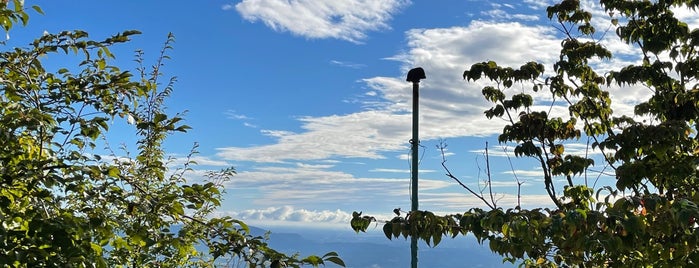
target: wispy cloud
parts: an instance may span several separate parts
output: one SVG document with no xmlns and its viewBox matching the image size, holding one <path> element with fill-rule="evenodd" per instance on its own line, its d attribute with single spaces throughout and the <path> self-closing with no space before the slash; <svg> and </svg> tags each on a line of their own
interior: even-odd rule
<svg viewBox="0 0 699 268">
<path fill-rule="evenodd" d="M 278 207 L 292 204 L 295 206 L 309 209 L 332 210 L 346 207 L 349 203 L 353 209 L 360 210 L 372 209 L 376 212 L 385 212 L 397 207 L 404 206 L 409 203 L 410 191 L 410 180 L 408 175 L 398 175 L 392 178 L 390 173 L 374 177 L 357 176 L 348 172 L 333 170 L 336 168 L 325 168 L 321 166 L 309 167 L 301 167 L 297 164 L 283 164 L 246 167 L 239 170 L 238 174 L 225 184 L 227 191 L 236 198 L 234 202 L 224 204 L 224 208 L 236 207 L 240 204 L 245 204 L 249 207 Z M 441 192 L 456 186 L 451 182 L 439 176 L 422 174 L 418 184 L 421 193 Z M 420 202 L 428 206 L 430 202 Z"/>
<path fill-rule="evenodd" d="M 472 195 L 464 193 L 439 193 L 437 194 L 422 194 L 420 201 L 431 204 L 420 207 L 423 209 L 445 213 L 462 213 L 469 208 L 477 207 L 485 208 L 486 206 L 483 201 Z M 528 194 L 519 197 L 519 202 L 523 208 L 549 207 L 549 206 L 554 205 L 549 196 L 544 194 Z M 518 199 L 517 195 L 510 194 L 496 193 L 494 196 L 498 206 L 508 208 L 516 206 L 518 203 Z"/>
<path fill-rule="evenodd" d="M 328 164 L 314 164 L 300 163 L 296 163 L 297 167 L 305 169 L 326 169 L 334 167 L 336 165 Z"/>
<path fill-rule="evenodd" d="M 510 21 L 514 20 L 529 21 L 538 21 L 540 18 L 540 16 L 531 14 L 513 13 L 511 11 L 514 7 L 511 5 L 507 5 L 493 4 L 494 9 L 480 12 L 482 13 L 480 14 L 487 18 L 498 21 Z M 502 7 L 510 8 L 508 10 L 503 10 Z"/>
<path fill-rule="evenodd" d="M 545 175 L 541 168 L 536 168 L 538 169 L 526 170 L 520 170 L 522 169 L 517 170 L 513 170 L 503 171 L 502 174 L 513 175 L 515 175 L 521 178 L 527 178 L 525 177 L 534 178 L 541 178 Z"/>
<path fill-rule="evenodd" d="M 381 168 L 378 168 L 369 170 L 371 172 L 375 172 L 394 173 L 410 173 L 410 170 L 408 169 L 397 169 Z M 419 173 L 432 173 L 437 171 L 435 170 L 429 170 L 421 169 L 420 168 Z"/>
<path fill-rule="evenodd" d="M 370 170 L 370 172 L 378 172 L 395 173 L 410 173 L 410 170 L 408 169 L 393 169 L 381 168 L 378 168 Z"/>
<path fill-rule="evenodd" d="M 334 65 L 355 69 L 360 69 L 366 67 L 366 65 L 364 64 L 355 63 L 351 62 L 341 61 L 335 60 L 331 60 L 330 63 Z"/>
<path fill-rule="evenodd" d="M 243 122 L 243 125 L 247 127 L 254 128 L 258 128 L 258 126 L 254 124 L 252 124 L 248 122 Z"/>
<path fill-rule="evenodd" d="M 250 128 L 258 128 L 258 126 L 252 123 L 249 122 L 255 119 L 245 115 L 237 113 L 235 110 L 229 110 L 224 114 L 226 114 L 228 118 L 235 120 L 243 121 L 243 125 Z"/>
<path fill-rule="evenodd" d="M 593 148 L 588 144 L 580 142 L 567 142 L 563 143 L 565 152 L 563 153 L 567 154 L 584 157 L 598 157 L 602 154 L 598 148 Z M 510 143 L 506 143 L 502 144 L 493 144 L 489 145 L 488 152 L 487 156 L 492 157 L 515 157 L 514 151 L 516 144 Z M 479 149 L 477 150 L 471 150 L 470 152 L 479 154 L 484 155 L 486 154 L 485 149 Z"/>
<path fill-rule="evenodd" d="M 545 9 L 546 8 L 551 5 L 555 3 L 555 1 L 553 0 L 523 0 L 523 3 L 527 4 L 530 8 L 537 10 Z"/>
<path fill-rule="evenodd" d="M 219 148 L 218 156 L 231 160 L 263 162 L 279 162 L 292 159 L 299 160 L 311 160 L 326 159 L 334 157 L 345 157 L 379 159 L 385 157 L 379 152 L 399 150 L 404 147 L 404 141 L 408 140 L 410 123 L 410 115 L 397 115 L 381 111 L 365 111 L 347 115 L 338 115 L 319 117 L 303 117 L 299 119 L 305 132 L 299 133 L 275 130 L 265 130 L 264 134 L 277 139 L 276 143 L 257 147 L 235 147 Z"/>
<path fill-rule="evenodd" d="M 261 21 L 271 28 L 277 31 L 287 31 L 293 34 L 309 38 L 333 38 L 358 43 L 367 37 L 366 32 L 390 28 L 388 21 L 403 8 L 411 3 L 407 0 L 338 0 L 330 1 L 314 0 L 292 1 L 270 0 L 244 0 L 234 6 L 244 19 L 254 22 Z"/>
<path fill-rule="evenodd" d="M 221 9 L 225 11 L 231 10 L 235 8 L 236 7 L 232 4 L 225 4 L 221 6 Z"/>
<path fill-rule="evenodd" d="M 247 120 L 251 119 L 251 118 L 245 115 L 237 113 L 236 111 L 232 110 L 228 110 L 226 113 L 226 114 L 228 117 L 229 118 L 237 120 Z"/>
</svg>

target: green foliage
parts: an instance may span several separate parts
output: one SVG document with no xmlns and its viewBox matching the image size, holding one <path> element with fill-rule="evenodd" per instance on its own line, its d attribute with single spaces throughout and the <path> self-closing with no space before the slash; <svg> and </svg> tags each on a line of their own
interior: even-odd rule
<svg viewBox="0 0 699 268">
<path fill-rule="evenodd" d="M 202 183 L 189 177 L 194 163 L 189 157 L 183 167 L 172 169 L 161 144 L 170 134 L 187 131 L 181 114 L 167 115 L 163 103 L 173 89 L 175 78 L 171 79 L 163 87 L 160 82 L 161 70 L 174 38 L 170 34 L 153 68 L 144 68 L 141 53 L 137 53 L 137 77 L 109 63 L 114 57 L 109 48 L 127 41 L 139 31 L 126 31 L 100 41 L 91 40 L 85 31 L 66 31 L 55 34 L 45 34 L 27 47 L 0 51 L 0 188 L 0 267 L 211 267 L 215 265 L 236 265 L 238 261 L 250 267 L 299 267 L 303 265 L 317 266 L 329 262 L 345 266 L 336 253 L 301 258 L 280 253 L 269 247 L 264 237 L 252 236 L 246 223 L 227 217 L 213 217 L 212 212 L 221 205 L 222 184 L 236 173 L 232 168 L 208 173 Z M 120 153 L 112 152 L 107 158 L 95 148 L 107 144 L 105 140 L 113 123 L 123 119 L 130 124 L 122 131 L 131 131 L 138 138 L 136 155 L 131 155 L 125 146 Z M 15 0 L 11 8 L 5 1 L 0 2 L 0 15 L 3 27 L 8 31 L 19 20 L 25 25 L 28 19 L 21 1 Z M 55 73 L 48 72 L 41 62 L 57 54 L 66 54 L 79 60 L 77 66 L 66 66 Z"/>
<path fill-rule="evenodd" d="M 601 44 L 591 23 L 592 13 L 582 8 L 579 0 L 564 0 L 546 9 L 548 17 L 556 22 L 563 36 L 559 60 L 553 64 L 551 75 L 545 77 L 543 65 L 532 61 L 517 69 L 503 67 L 492 61 L 473 64 L 463 75 L 466 81 L 488 79 L 492 84 L 483 88 L 483 97 L 494 105 L 484 113 L 487 118 L 501 118 L 508 122 L 497 140 L 502 143 L 515 143 L 514 156 L 533 158 L 541 165 L 544 186 L 555 206 L 550 208 L 524 209 L 517 207 L 510 209 L 495 207 L 488 211 L 473 207 L 462 214 L 438 216 L 426 211 L 412 211 L 384 223 L 383 229 L 387 237 L 417 237 L 429 244 L 438 244 L 441 236 L 473 235 L 481 242 L 487 242 L 492 250 L 512 262 L 520 262 L 523 266 L 566 267 L 691 267 L 699 265 L 699 170 L 699 125 L 696 120 L 699 116 L 699 29 L 692 29 L 674 15 L 673 8 L 678 7 L 696 11 L 699 2 L 678 0 L 652 1 L 599 0 L 604 10 L 610 14 L 609 23 L 621 41 L 640 50 L 641 59 L 638 63 L 600 74 L 590 62 L 613 58 L 612 53 Z M 634 110 L 634 117 L 613 114 L 608 88 L 640 87 L 649 89 L 652 94 L 648 99 L 639 101 Z M 568 108 L 569 117 L 554 117 L 546 111 L 534 110 L 532 92 L 549 91 L 555 101 L 549 105 L 563 105 Z M 573 155 L 566 151 L 566 145 L 584 136 L 591 139 L 590 147 L 603 152 L 603 163 L 596 163 L 590 156 Z M 617 184 L 594 188 L 584 178 L 594 164 L 609 169 Z M 351 228 L 363 232 L 375 218 L 355 213 Z M 517 94 L 508 96 L 507 89 L 521 84 Z M 553 183 L 560 178 L 564 185 Z"/>
</svg>

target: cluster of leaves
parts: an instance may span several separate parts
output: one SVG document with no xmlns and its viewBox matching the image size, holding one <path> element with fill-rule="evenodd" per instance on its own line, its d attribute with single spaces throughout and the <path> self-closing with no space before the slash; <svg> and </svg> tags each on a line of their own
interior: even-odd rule
<svg viewBox="0 0 699 268">
<path fill-rule="evenodd" d="M 55 34 L 45 34 L 25 48 L 0 51 L 0 267 L 211 267 L 217 265 L 237 265 L 236 261 L 250 267 L 299 267 L 303 265 L 317 266 L 329 262 L 345 266 L 335 253 L 301 258 L 297 255 L 288 256 L 269 247 L 264 237 L 251 235 L 248 226 L 238 220 L 227 217 L 213 217 L 212 212 L 220 205 L 222 184 L 236 172 L 231 168 L 208 173 L 203 183 L 192 183 L 186 179 L 195 163 L 190 159 L 180 168 L 171 171 L 162 144 L 168 135 L 187 130 L 181 114 L 169 115 L 165 113 L 164 102 L 173 89 L 174 77 L 163 87 L 159 80 L 167 51 L 174 40 L 170 34 L 156 64 L 149 68 L 144 67 L 141 53 L 137 53 L 137 77 L 109 63 L 114 57 L 109 47 L 128 41 L 138 31 L 125 31 L 101 41 L 92 41 L 84 31 L 66 31 Z M 122 154 L 102 152 L 95 147 L 108 144 L 105 138 L 114 122 L 119 120 L 128 122 L 122 131 L 132 131 L 138 138 L 136 155 L 130 155 L 125 145 Z M 0 20 L 7 31 L 15 22 L 27 23 L 27 18 L 22 1 L 0 1 Z M 76 66 L 65 66 L 54 73 L 46 70 L 41 62 L 57 54 L 64 54 L 79 59 Z"/>
<path fill-rule="evenodd" d="M 600 0 L 600 5 L 611 15 L 610 22 L 622 42 L 639 49 L 642 59 L 638 64 L 599 74 L 589 62 L 610 59 L 613 54 L 596 39 L 596 30 L 591 24 L 592 14 L 582 8 L 579 0 L 564 0 L 546 9 L 548 17 L 558 23 L 558 28 L 564 36 L 558 61 L 553 64 L 553 75 L 544 78 L 544 66 L 535 62 L 526 63 L 517 69 L 499 66 L 494 62 L 476 63 L 462 75 L 466 81 L 488 79 L 494 84 L 483 88 L 483 96 L 495 105 L 484 113 L 489 118 L 503 118 L 507 123 L 497 141 L 504 143 L 515 143 L 515 156 L 533 158 L 540 164 L 545 189 L 556 207 L 532 209 L 496 207 L 488 211 L 473 208 L 462 214 L 438 216 L 426 211 L 412 211 L 384 223 L 384 231 L 388 237 L 406 236 L 417 237 L 437 245 L 442 235 L 454 236 L 471 234 L 511 262 L 520 261 L 527 266 L 677 267 L 699 265 L 699 224 L 695 221 L 699 215 L 699 143 L 697 119 L 699 115 L 699 29 L 691 29 L 674 15 L 673 7 L 696 11 L 699 2 L 678 0 L 642 1 Z M 583 136 L 591 139 L 591 148 L 604 152 L 602 164 L 616 180 L 616 184 L 591 188 L 585 176 L 595 162 L 591 157 L 566 153 L 565 144 Z M 634 110 L 635 117 L 613 114 L 609 87 L 642 87 L 652 93 L 648 99 L 639 101 Z M 557 104 L 568 106 L 568 118 L 552 116 L 549 112 L 533 110 L 534 101 L 529 91 L 537 92 L 548 90 Z M 374 218 L 356 213 L 351 224 L 356 231 L 364 231 Z M 516 85 L 521 85 L 521 92 L 508 97 L 506 91 Z M 564 181 L 562 194 L 556 182 L 558 178 Z"/>
</svg>

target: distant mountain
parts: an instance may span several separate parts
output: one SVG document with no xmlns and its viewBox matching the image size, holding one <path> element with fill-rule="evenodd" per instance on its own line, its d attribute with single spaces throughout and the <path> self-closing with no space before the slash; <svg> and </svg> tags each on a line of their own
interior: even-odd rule
<svg viewBox="0 0 699 268">
<path fill-rule="evenodd" d="M 272 230 L 268 243 L 274 249 L 288 254 L 299 253 L 303 256 L 314 254 L 321 255 L 331 251 L 336 251 L 349 267 L 358 268 L 379 268 L 410 267 L 410 240 L 401 239 L 388 240 L 380 231 L 356 234 L 350 230 L 304 229 L 290 229 Z M 486 245 L 480 245 L 473 237 L 458 237 L 454 239 L 445 239 L 436 247 L 430 248 L 423 242 L 419 243 L 418 263 L 420 267 L 437 267 L 441 268 L 456 267 L 510 267 L 517 266 L 509 263 L 502 264 L 502 257 L 491 252 Z M 262 235 L 267 231 L 260 228 L 251 227 L 252 235 Z M 325 267 L 338 267 L 330 264 Z"/>
</svg>

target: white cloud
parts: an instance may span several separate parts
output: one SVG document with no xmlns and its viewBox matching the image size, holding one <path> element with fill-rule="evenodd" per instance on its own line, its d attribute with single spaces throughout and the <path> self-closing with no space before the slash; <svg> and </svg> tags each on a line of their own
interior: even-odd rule
<svg viewBox="0 0 699 268">
<path fill-rule="evenodd" d="M 225 11 L 232 10 L 235 6 L 231 4 L 225 4 L 221 6 L 221 9 Z"/>
<path fill-rule="evenodd" d="M 230 184 L 232 188 L 255 187 L 260 192 L 253 197 L 255 205 L 280 207 L 291 203 L 308 205 L 338 202 L 353 202 L 358 209 L 365 207 L 358 201 L 368 204 L 384 203 L 388 207 L 404 204 L 409 192 L 407 178 L 376 178 L 356 177 L 349 173 L 328 170 L 330 166 L 305 163 L 290 167 L 286 163 L 295 161 L 312 162 L 341 159 L 345 164 L 348 159 L 386 159 L 386 152 L 407 152 L 411 130 L 411 85 L 404 81 L 404 77 L 377 77 L 362 79 L 368 90 L 365 109 L 356 113 L 297 118 L 302 130 L 292 131 L 263 129 L 262 133 L 276 139 L 273 143 L 260 146 L 219 148 L 218 156 L 227 160 L 280 164 L 272 167 L 257 167 L 241 174 Z M 518 67 L 529 60 L 543 63 L 550 75 L 553 62 L 558 61 L 561 35 L 549 26 L 531 26 L 513 22 L 474 21 L 466 27 L 415 29 L 406 32 L 407 43 L 404 52 L 387 58 L 399 62 L 403 75 L 411 68 L 419 66 L 426 70 L 427 78 L 420 83 L 420 134 L 422 141 L 472 136 L 486 136 L 500 133 L 505 122 L 497 119 L 487 120 L 482 112 L 491 106 L 483 100 L 481 89 L 488 81 L 464 82 L 460 74 L 473 63 L 492 60 L 503 66 Z M 421 203 L 426 207 L 460 208 L 482 205 L 480 201 L 465 194 L 447 192 L 455 189 L 454 183 L 443 177 L 439 179 L 420 179 Z M 602 72 L 637 62 L 638 54 L 634 48 L 617 41 L 615 35 L 607 33 L 601 42 L 616 55 L 623 56 L 612 60 L 592 60 L 593 67 Z M 623 88 L 614 87 L 608 88 L 613 99 L 615 113 L 632 114 L 634 104 L 648 96 L 649 92 L 641 87 Z M 543 92 L 534 95 L 537 101 L 535 109 L 551 109 L 551 114 L 567 119 L 568 111 L 564 105 L 549 106 L 550 95 Z M 588 151 L 585 141 L 566 144 L 566 152 L 581 155 L 589 154 L 599 158 L 599 151 Z M 551 203 L 547 195 L 522 195 L 523 204 L 537 206 Z M 541 176 L 540 172 L 516 167 L 515 173 L 524 177 L 523 181 L 532 182 Z M 517 196 L 501 194 L 503 205 L 516 203 Z M 490 156 L 506 156 L 501 147 L 491 145 Z M 494 181 L 496 187 L 516 187 L 513 181 Z M 369 171 L 389 172 L 408 171 L 380 167 Z M 521 92 L 527 85 L 515 85 L 508 93 Z M 594 22 L 597 28 L 605 27 L 605 19 Z M 399 154 L 399 159 L 406 159 L 407 154 Z M 471 185 L 478 186 L 478 180 L 472 180 Z M 536 6 L 538 1 L 524 1 Z M 600 10 L 594 10 L 595 17 L 600 14 Z M 603 169 L 601 160 L 597 169 Z"/>
<path fill-rule="evenodd" d="M 242 124 L 246 127 L 253 128 L 258 128 L 258 126 L 250 123 L 249 122 L 245 122 Z"/>
<path fill-rule="evenodd" d="M 420 66 L 425 69 L 427 78 L 421 82 L 421 126 L 423 139 L 431 139 L 468 136 L 485 136 L 500 132 L 504 123 L 497 120 L 487 120 L 483 115 L 483 111 L 489 107 L 481 95 L 482 83 L 465 83 L 461 76 L 464 70 L 474 63 L 486 60 L 493 60 L 504 66 L 518 67 L 525 62 L 531 60 L 551 64 L 557 57 L 557 50 L 560 44 L 551 28 L 526 26 L 518 23 L 498 23 L 475 21 L 467 27 L 460 27 L 429 29 L 416 29 L 407 32 L 409 51 L 393 58 L 403 62 L 405 73 L 411 67 Z M 392 104 L 388 110 L 406 112 L 410 111 L 409 101 L 412 93 L 406 89 L 405 82 L 398 78 L 376 77 L 366 80 L 371 88 L 380 92 L 387 102 Z"/>
<path fill-rule="evenodd" d="M 537 169 L 527 170 L 513 170 L 503 171 L 502 174 L 512 175 L 516 175 L 522 179 L 527 177 L 534 178 L 543 178 L 544 174 L 544 173 L 541 168 L 535 168 Z"/>
<path fill-rule="evenodd" d="M 408 196 L 409 176 L 400 176 L 400 178 L 382 178 L 356 177 L 349 173 L 319 168 L 300 168 L 296 165 L 283 165 L 255 167 L 240 172 L 230 181 L 226 184 L 226 188 L 234 190 L 241 189 L 254 188 L 258 193 L 248 197 L 253 204 L 259 206 L 281 206 L 290 204 L 303 205 L 307 207 L 318 206 L 324 204 L 351 203 L 358 207 L 366 206 L 377 207 L 377 200 L 381 200 L 381 204 L 389 207 L 403 203 Z M 450 181 L 422 177 L 419 182 L 420 191 L 429 192 L 455 186 Z M 238 195 L 237 200 L 244 198 Z"/>
<path fill-rule="evenodd" d="M 229 110 L 225 112 L 225 113 L 229 119 L 237 120 L 239 121 L 243 121 L 243 126 L 251 128 L 257 128 L 258 126 L 249 122 L 249 121 L 254 120 L 254 119 L 246 115 L 237 113 L 235 110 Z"/>
<path fill-rule="evenodd" d="M 264 134 L 277 139 L 277 143 L 255 147 L 236 147 L 220 148 L 218 155 L 229 160 L 264 162 L 280 162 L 291 159 L 298 160 L 311 160 L 332 158 L 337 156 L 345 157 L 379 159 L 384 157 L 379 152 L 399 150 L 405 147 L 404 142 L 409 140 L 410 130 L 410 116 L 393 114 L 382 111 L 365 111 L 352 114 L 320 117 L 304 117 L 299 119 L 305 132 L 300 133 L 272 130 L 265 130 Z"/>
<path fill-rule="evenodd" d="M 428 194 L 422 194 L 420 198 L 420 203 L 424 202 L 428 205 L 421 205 L 420 209 L 428 210 L 439 213 L 462 213 L 470 208 L 477 207 L 486 208 L 485 203 L 481 200 L 474 196 L 464 192 L 465 193 L 450 193 Z M 551 207 L 553 203 L 548 195 L 544 194 L 530 194 L 520 196 L 519 201 L 522 208 Z M 509 194 L 495 193 L 494 198 L 499 207 L 509 208 L 514 207 L 518 204 L 518 198 L 516 194 Z M 490 200 L 489 195 L 486 199 Z"/>
<path fill-rule="evenodd" d="M 293 34 L 309 38 L 333 38 L 355 42 L 359 42 L 367 37 L 365 32 L 391 28 L 388 23 L 392 16 L 410 3 L 408 0 L 336 0 L 332 1 L 312 0 L 299 0 L 295 1 L 277 0 L 244 0 L 235 6 L 240 15 L 247 20 L 254 22 L 259 20 L 263 22 L 269 27 L 277 31 L 287 31 Z"/>
<path fill-rule="evenodd" d="M 236 120 L 250 120 L 251 118 L 245 115 L 237 113 L 237 112 L 233 110 L 229 110 L 225 113 L 228 117 L 228 118 Z"/>
<path fill-rule="evenodd" d="M 501 9 L 492 9 L 494 10 L 485 11 L 481 12 L 481 14 L 492 19 L 499 21 L 509 21 L 513 20 L 532 21 L 536 21 L 540 19 L 538 15 L 518 14 L 511 14 L 511 13 Z"/>
<path fill-rule="evenodd" d="M 377 169 L 368 170 L 371 172 L 376 172 L 395 173 L 405 173 L 409 174 L 410 172 L 410 170 L 406 168 L 407 169 L 397 169 L 379 168 L 375 168 Z M 419 169 L 419 173 L 428 173 L 437 172 L 434 170 L 425 170 L 421 169 L 420 171 Z"/>
<path fill-rule="evenodd" d="M 695 9 L 693 10 L 686 7 L 686 5 L 676 7 L 672 8 L 672 10 L 675 14 L 675 15 L 678 19 L 687 23 L 690 30 L 699 28 L 699 12 Z"/>
<path fill-rule="evenodd" d="M 564 153 L 577 156 L 592 158 L 601 156 L 600 150 L 596 148 L 594 149 L 589 145 L 585 143 L 573 141 L 574 142 L 569 142 L 563 143 L 565 149 Z M 513 151 L 516 145 L 512 143 L 498 144 L 500 143 L 495 143 L 489 145 L 488 152 L 488 157 L 510 157 L 514 158 L 515 156 Z M 477 150 L 471 150 L 472 153 L 477 153 L 481 155 L 485 155 L 485 149 L 479 149 Z M 589 141 L 591 144 L 592 140 Z"/>
<path fill-rule="evenodd" d="M 505 66 L 519 66 L 529 59 L 551 64 L 556 58 L 560 41 L 554 36 L 552 28 L 524 26 L 518 23 L 492 23 L 475 21 L 468 27 L 459 27 L 432 29 L 417 29 L 407 31 L 408 51 L 392 58 L 402 60 L 404 74 L 413 66 L 423 66 L 428 74 L 421 84 L 420 110 L 421 138 L 425 140 L 454 137 L 491 135 L 500 132 L 504 123 L 499 120 L 487 120 L 482 113 L 488 106 L 481 95 L 482 83 L 465 83 L 460 75 L 467 66 L 485 59 L 494 60 Z M 218 155 L 228 160 L 263 162 L 282 162 L 286 160 L 316 160 L 336 157 L 382 159 L 384 152 L 405 150 L 411 131 L 411 85 L 402 78 L 390 77 L 374 77 L 363 80 L 372 91 L 378 93 L 372 109 L 349 114 L 298 118 L 304 132 L 294 133 L 281 130 L 263 130 L 265 134 L 277 139 L 276 143 L 254 147 L 236 147 L 220 148 Z"/>
<path fill-rule="evenodd" d="M 309 169 L 326 169 L 334 167 L 336 165 L 326 164 L 321 164 L 317 165 L 304 163 L 296 163 L 296 165 L 298 168 Z"/>
<path fill-rule="evenodd" d="M 231 164 L 225 161 L 213 159 L 212 158 L 203 156 L 196 155 L 192 157 L 191 156 L 190 160 L 196 162 L 196 165 L 199 166 L 220 167 L 229 167 L 232 165 Z M 180 159 L 182 158 L 177 158 Z"/>
<path fill-rule="evenodd" d="M 299 208 L 287 205 L 274 206 L 258 209 L 249 209 L 237 211 L 231 210 L 219 211 L 218 214 L 228 216 L 245 221 L 247 224 L 264 227 L 278 225 L 307 226 L 322 227 L 347 228 L 351 219 L 351 213 L 340 209 L 322 209 L 322 210 Z M 441 215 L 456 213 L 462 213 L 469 208 L 478 207 L 483 208 L 487 207 L 481 200 L 471 195 L 462 193 L 451 193 L 443 194 L 424 194 L 421 198 L 421 209 L 431 211 Z M 548 195 L 522 195 L 519 201 L 523 208 L 547 207 L 553 205 Z M 517 206 L 518 199 L 516 195 L 498 194 L 495 197 L 498 205 L 507 208 Z M 388 220 L 395 215 L 388 213 L 389 209 L 384 211 L 365 211 L 364 215 L 371 215 L 380 220 Z"/>
<path fill-rule="evenodd" d="M 528 4 L 530 8 L 537 10 L 545 9 L 549 6 L 555 4 L 555 1 L 551 0 L 523 0 L 523 3 Z"/>
<path fill-rule="evenodd" d="M 333 211 L 329 210 L 317 210 L 297 209 L 291 206 L 283 206 L 279 207 L 269 207 L 265 209 L 257 209 L 245 210 L 237 212 L 226 212 L 231 216 L 242 220 L 263 221 L 284 221 L 308 223 L 339 223 L 348 224 L 351 219 L 351 214 L 338 209 Z"/>
<path fill-rule="evenodd" d="M 366 65 L 357 63 L 343 61 L 335 60 L 331 60 L 330 63 L 338 66 L 350 68 L 355 69 L 360 69 L 366 67 Z"/>
<path fill-rule="evenodd" d="M 422 141 L 467 136 L 485 136 L 499 133 L 506 122 L 499 120 L 488 120 L 481 113 L 490 106 L 482 98 L 480 90 L 487 82 L 464 82 L 460 74 L 473 63 L 491 59 L 503 66 L 517 67 L 527 61 L 541 62 L 548 68 L 557 60 L 561 37 L 550 27 L 530 26 L 512 22 L 504 23 L 474 21 L 467 27 L 458 27 L 431 29 L 416 29 L 406 32 L 408 43 L 405 52 L 390 58 L 401 62 L 403 74 L 412 67 L 421 66 L 427 71 L 427 78 L 421 82 L 421 137 Z M 372 109 L 349 114 L 298 118 L 303 131 L 264 130 L 265 134 L 276 139 L 274 143 L 262 146 L 221 148 L 218 155 L 228 160 L 279 163 L 293 161 L 358 158 L 381 159 L 387 153 L 408 150 L 406 142 L 410 137 L 411 86 L 401 77 L 373 77 L 362 80 L 374 95 Z M 309 204 L 316 202 L 359 202 L 363 199 L 381 196 L 387 204 L 399 205 L 408 193 L 408 179 L 357 178 L 347 173 L 311 168 L 297 169 L 277 168 L 261 168 L 240 174 L 233 184 L 236 188 L 263 184 L 255 201 L 257 205 L 276 206 L 299 202 Z M 614 104 L 616 111 L 632 111 L 632 104 L 644 94 L 637 89 L 610 89 L 614 98 L 634 98 Z M 442 180 L 421 180 L 421 190 L 438 189 L 453 189 L 454 183 L 442 178 Z M 535 109 L 552 109 L 552 114 L 567 118 L 568 111 L 562 106 L 548 107 L 544 101 L 550 101 L 549 95 L 543 93 L 534 97 L 542 101 Z M 426 205 L 445 205 L 455 200 L 438 198 L 439 194 L 433 193 L 432 197 L 420 200 Z M 586 143 L 565 144 L 567 152 L 585 155 Z M 528 182 L 542 175 L 517 168 L 515 172 Z M 597 61 L 598 66 L 609 68 L 625 64 L 621 61 Z M 495 187 L 514 188 L 513 181 L 494 181 Z M 628 46 L 619 44 L 612 48 L 615 52 L 630 53 Z M 502 147 L 490 149 L 490 156 L 505 156 Z M 472 203 L 456 202 L 452 206 L 461 207 Z M 398 171 L 390 167 L 371 171 Z M 477 186 L 479 181 L 475 180 L 470 185 Z M 509 93 L 522 90 L 515 88 Z M 586 152 L 596 155 L 600 152 Z"/>
</svg>

